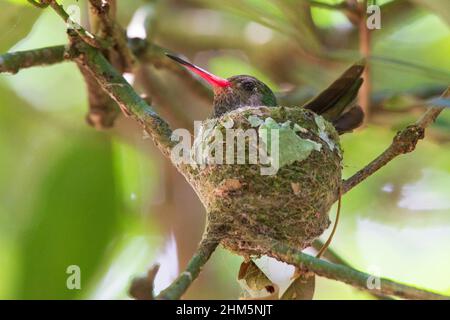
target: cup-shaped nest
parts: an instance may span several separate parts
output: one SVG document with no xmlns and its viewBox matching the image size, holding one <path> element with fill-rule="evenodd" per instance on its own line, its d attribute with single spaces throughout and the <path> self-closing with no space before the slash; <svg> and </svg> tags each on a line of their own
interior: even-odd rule
<svg viewBox="0 0 450 320">
<path fill-rule="evenodd" d="M 207 229 L 215 233 L 208 235 L 221 237 L 221 243 L 226 248 L 243 255 L 258 255 L 267 251 L 263 244 L 272 239 L 284 242 L 291 246 L 302 249 L 310 245 L 329 225 L 328 211 L 337 198 L 341 180 L 341 167 L 342 153 L 339 143 L 339 137 L 333 126 L 322 117 L 308 110 L 298 107 L 293 108 L 277 107 L 239 108 L 221 117 L 203 121 L 195 138 L 191 154 L 191 163 L 178 166 L 197 193 L 207 210 Z"/>
</svg>

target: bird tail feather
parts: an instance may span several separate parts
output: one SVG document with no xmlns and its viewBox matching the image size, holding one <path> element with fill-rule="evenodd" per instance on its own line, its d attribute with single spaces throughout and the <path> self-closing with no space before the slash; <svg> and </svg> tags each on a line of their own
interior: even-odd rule
<svg viewBox="0 0 450 320">
<path fill-rule="evenodd" d="M 362 76 L 365 66 L 364 59 L 349 67 L 346 71 L 325 90 L 305 104 L 303 107 L 323 116 L 326 119 L 338 125 L 341 132 L 347 132 L 352 130 L 361 125 L 364 115 L 360 107 L 354 105 L 359 90 L 363 82 Z"/>
</svg>

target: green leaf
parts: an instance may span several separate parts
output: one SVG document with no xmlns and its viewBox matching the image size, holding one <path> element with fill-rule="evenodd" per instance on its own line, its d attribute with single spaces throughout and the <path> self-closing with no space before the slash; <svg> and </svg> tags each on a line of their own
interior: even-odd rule
<svg viewBox="0 0 450 320">
<path fill-rule="evenodd" d="M 445 23 L 450 24 L 450 15 L 449 4 L 447 0 L 413 0 L 411 1 L 415 3 L 418 5 L 422 6 L 433 13 L 442 18 Z"/>
<path fill-rule="evenodd" d="M 6 2 L 9 2 L 13 4 L 22 5 L 29 5 L 29 1 L 27 0 L 6 0 Z"/>
<path fill-rule="evenodd" d="M 0 33 L 0 52 L 8 51 L 13 45 L 23 39 L 30 31 L 36 19 L 38 18 L 42 11 L 31 6 L 19 6 L 16 4 L 23 4 L 22 1 L 8 1 L 3 3 L 2 2 L 0 13 L 0 29 L 2 30 Z"/>
<path fill-rule="evenodd" d="M 68 299 L 82 296 L 100 267 L 107 248 L 115 234 L 118 212 L 116 185 L 114 178 L 113 161 L 110 139 L 94 134 L 94 136 L 84 136 L 67 139 L 67 149 L 59 155 L 51 155 L 56 158 L 50 163 L 39 187 L 29 226 L 22 238 L 22 275 L 18 297 L 24 299 Z M 66 269 L 73 264 L 81 269 L 81 290 L 68 290 L 66 283 L 68 276 Z"/>
</svg>

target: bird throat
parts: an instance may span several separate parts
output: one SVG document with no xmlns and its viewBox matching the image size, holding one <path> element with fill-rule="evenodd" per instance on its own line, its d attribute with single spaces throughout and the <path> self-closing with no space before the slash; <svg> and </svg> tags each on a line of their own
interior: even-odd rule
<svg viewBox="0 0 450 320">
<path fill-rule="evenodd" d="M 268 92 L 249 93 L 242 90 L 239 90 L 232 86 L 228 87 L 220 88 L 215 88 L 214 91 L 213 112 L 212 117 L 219 117 L 229 112 L 237 109 L 243 107 L 254 107 L 265 106 L 272 107 L 276 106 L 276 100 L 272 92 L 267 87 Z"/>
<path fill-rule="evenodd" d="M 218 88 L 214 90 L 213 112 L 212 117 L 219 117 L 226 113 L 244 106 L 248 105 L 241 100 L 243 100 L 239 93 L 234 91 L 233 89 L 228 87 L 229 88 Z"/>
</svg>

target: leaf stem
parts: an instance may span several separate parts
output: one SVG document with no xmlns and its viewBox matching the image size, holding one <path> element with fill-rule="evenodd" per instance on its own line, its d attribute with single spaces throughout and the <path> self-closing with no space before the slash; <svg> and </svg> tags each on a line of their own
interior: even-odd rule
<svg viewBox="0 0 450 320">
<path fill-rule="evenodd" d="M 157 296 L 156 299 L 163 300 L 173 300 L 180 299 L 192 283 L 198 276 L 202 268 L 206 263 L 219 244 L 219 240 L 215 239 L 210 239 L 206 236 L 201 241 L 197 250 L 189 262 L 187 266 L 185 271 L 170 285 Z"/>
</svg>

